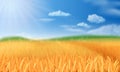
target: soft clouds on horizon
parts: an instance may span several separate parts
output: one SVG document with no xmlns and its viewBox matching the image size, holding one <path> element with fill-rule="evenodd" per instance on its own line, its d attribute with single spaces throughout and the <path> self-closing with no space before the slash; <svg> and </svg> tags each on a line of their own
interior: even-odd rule
<svg viewBox="0 0 120 72">
<path fill-rule="evenodd" d="M 100 35 L 120 35 L 120 25 L 112 24 L 108 24 L 110 25 L 105 25 L 95 29 L 89 30 L 86 34 Z"/>
<path fill-rule="evenodd" d="M 59 26 L 61 27 L 68 31 L 73 32 L 80 32 L 84 33 L 85 31 L 91 27 L 91 26 L 84 22 L 79 22 L 78 24 L 72 25 L 63 25 Z"/>
<path fill-rule="evenodd" d="M 91 14 L 90 16 L 89 14 L 87 20 L 92 23 L 101 23 L 105 22 L 105 18 L 103 18 L 103 17 L 96 14 Z"/>
<path fill-rule="evenodd" d="M 60 27 L 67 31 L 72 32 L 83 32 L 84 30 L 80 28 L 78 27 L 80 26 L 74 25 L 61 25 Z"/>
<path fill-rule="evenodd" d="M 52 18 L 40 18 L 39 20 L 43 22 L 50 22 L 56 20 Z"/>
<path fill-rule="evenodd" d="M 120 9 L 112 8 L 114 9 L 109 9 L 107 12 L 112 15 L 120 16 Z"/>
<path fill-rule="evenodd" d="M 49 12 L 48 16 L 70 16 L 71 14 L 70 13 L 59 10 L 57 11 Z"/>
<path fill-rule="evenodd" d="M 114 24 L 107 24 L 109 25 L 104 25 L 97 28 L 89 29 L 88 30 L 83 28 L 79 28 L 74 26 L 65 25 L 61 26 L 66 30 L 70 32 L 77 32 L 81 34 L 82 32 L 82 34 L 93 35 L 120 35 L 120 25 Z"/>
</svg>

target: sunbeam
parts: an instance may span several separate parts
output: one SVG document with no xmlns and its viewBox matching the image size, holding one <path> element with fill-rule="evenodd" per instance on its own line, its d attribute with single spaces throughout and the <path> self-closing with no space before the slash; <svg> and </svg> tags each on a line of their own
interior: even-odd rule
<svg viewBox="0 0 120 72">
<path fill-rule="evenodd" d="M 44 8 L 45 10 L 44 2 L 41 0 L 37 1 L 39 0 L 34 1 L 36 0 L 0 0 L 0 29 L 2 33 L 2 29 L 4 32 L 10 33 L 11 31 L 12 33 L 15 32 L 19 32 L 23 30 L 21 29 L 28 29 L 30 28 L 32 24 L 31 25 L 32 21 L 35 25 L 36 16 L 36 12 L 38 15 L 38 16 L 42 16 L 43 14 Z"/>
</svg>

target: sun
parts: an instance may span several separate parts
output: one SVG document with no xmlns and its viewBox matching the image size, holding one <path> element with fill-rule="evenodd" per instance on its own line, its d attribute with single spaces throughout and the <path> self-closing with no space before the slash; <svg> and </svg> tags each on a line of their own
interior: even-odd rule
<svg viewBox="0 0 120 72">
<path fill-rule="evenodd" d="M 0 0 L 0 29 L 8 32 L 22 31 L 20 30 L 29 28 L 31 23 L 33 22 L 35 24 L 33 21 L 35 21 L 36 17 L 35 16 L 36 14 L 34 13 L 39 13 L 39 15 L 43 15 L 42 14 L 41 12 L 43 7 L 44 7 L 43 5 L 43 1 L 41 0 Z M 39 6 L 40 4 L 41 8 Z"/>
<path fill-rule="evenodd" d="M 29 14 L 31 11 L 32 7 L 31 6 L 31 2 L 27 0 L 0 0 L 1 5 L 0 3 L 0 9 L 1 19 L 0 19 L 2 23 L 0 23 L 4 25 L 5 23 L 6 27 L 7 27 L 11 28 L 12 25 L 12 29 L 14 26 L 15 28 L 17 24 L 18 27 L 20 23 L 28 21 L 27 20 L 27 16 L 29 16 Z"/>
</svg>

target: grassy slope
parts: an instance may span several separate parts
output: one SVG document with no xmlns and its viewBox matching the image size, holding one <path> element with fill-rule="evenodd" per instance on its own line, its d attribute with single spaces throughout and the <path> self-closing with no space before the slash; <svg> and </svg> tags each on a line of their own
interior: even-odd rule
<svg viewBox="0 0 120 72">
<path fill-rule="evenodd" d="M 102 39 L 100 40 L 108 39 L 106 40 L 111 39 L 120 39 L 120 36 L 103 36 L 91 35 L 83 35 L 81 36 L 72 36 L 64 37 L 49 39 L 52 40 L 93 40 Z"/>
<path fill-rule="evenodd" d="M 26 40 L 30 40 L 27 38 L 16 36 L 12 36 L 10 37 L 5 37 L 0 39 L 0 41 L 17 41 Z"/>
<path fill-rule="evenodd" d="M 101 39 L 101 40 L 105 40 L 106 39 L 108 40 L 108 39 L 120 39 L 120 36 L 100 36 L 99 35 L 97 36 L 97 35 L 66 36 L 66 37 L 52 38 L 52 39 L 47 39 L 47 40 L 53 40 L 54 41 L 54 40 L 60 40 L 61 41 L 61 40 L 65 40 L 66 42 L 67 40 L 98 40 L 99 39 L 100 40 Z M 20 36 L 11 36 L 11 37 L 5 37 L 0 39 L 0 41 L 21 41 L 21 40 L 30 40 L 30 39 L 24 37 L 20 37 Z M 31 39 L 31 40 L 33 40 Z"/>
</svg>

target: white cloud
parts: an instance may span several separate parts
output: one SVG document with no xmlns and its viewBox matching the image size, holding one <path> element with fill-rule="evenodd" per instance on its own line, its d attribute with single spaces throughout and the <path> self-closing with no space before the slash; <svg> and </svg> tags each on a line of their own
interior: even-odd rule
<svg viewBox="0 0 120 72">
<path fill-rule="evenodd" d="M 87 23 L 83 22 L 81 22 L 76 25 L 79 27 L 81 27 L 90 28 L 90 27 Z"/>
<path fill-rule="evenodd" d="M 77 32 L 84 33 L 86 30 L 87 29 L 91 27 L 86 23 L 82 22 L 80 23 L 79 23 L 76 25 L 61 25 L 61 27 L 68 31 L 73 32 Z"/>
<path fill-rule="evenodd" d="M 107 12 L 108 13 L 112 15 L 120 16 L 120 10 L 119 9 L 111 8 L 113 9 L 108 9 Z"/>
<path fill-rule="evenodd" d="M 120 35 L 120 25 L 112 24 L 110 25 L 105 25 L 100 27 L 96 29 L 93 29 L 87 32 L 87 34 L 100 35 Z"/>
<path fill-rule="evenodd" d="M 83 29 L 77 28 L 67 28 L 69 29 L 65 29 L 72 32 L 82 32 L 83 34 L 84 30 Z"/>
<path fill-rule="evenodd" d="M 103 17 L 96 14 L 91 14 L 93 15 L 88 15 L 88 16 L 87 20 L 92 23 L 100 23 L 105 22 L 105 19 Z"/>
<path fill-rule="evenodd" d="M 84 22 L 81 22 L 75 25 L 63 25 L 59 26 L 61 27 L 68 31 L 75 32 L 79 32 L 83 33 L 88 29 L 91 27 L 91 26 Z"/>
<path fill-rule="evenodd" d="M 65 12 L 64 12 L 60 10 L 52 12 L 49 12 L 48 16 L 70 16 L 72 14 Z"/>
<path fill-rule="evenodd" d="M 59 27 L 61 27 L 68 31 L 73 32 L 84 32 L 84 30 L 80 28 L 79 28 L 75 25 L 62 25 Z"/>
<path fill-rule="evenodd" d="M 50 22 L 56 20 L 52 18 L 41 18 L 38 20 L 45 22 Z"/>
</svg>

